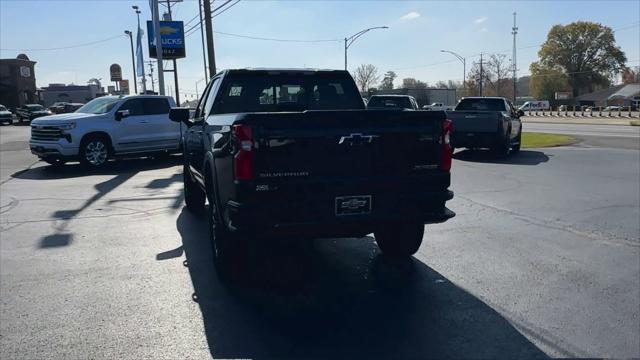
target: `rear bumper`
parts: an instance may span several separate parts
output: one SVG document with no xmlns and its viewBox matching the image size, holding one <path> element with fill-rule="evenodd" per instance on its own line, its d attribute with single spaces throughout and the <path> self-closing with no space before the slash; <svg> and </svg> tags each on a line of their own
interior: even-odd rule
<svg viewBox="0 0 640 360">
<path fill-rule="evenodd" d="M 491 147 L 498 143 L 503 137 L 497 133 L 468 132 L 456 132 L 455 130 L 451 137 L 451 143 L 453 147 L 458 148 L 486 148 Z"/>
<path fill-rule="evenodd" d="M 284 201 L 280 203 L 241 203 L 234 201 L 227 202 L 224 212 L 225 221 L 230 229 L 237 232 L 249 232 L 262 235 L 297 236 L 321 238 L 326 237 L 358 237 L 363 236 L 383 227 L 401 222 L 442 223 L 455 216 L 454 212 L 445 207 L 445 202 L 453 198 L 453 192 L 449 190 L 438 192 L 432 192 L 419 194 L 386 194 L 373 195 L 373 203 L 370 215 L 348 215 L 336 216 L 334 209 L 334 198 L 317 199 L 305 209 L 303 203 L 291 203 Z"/>
</svg>

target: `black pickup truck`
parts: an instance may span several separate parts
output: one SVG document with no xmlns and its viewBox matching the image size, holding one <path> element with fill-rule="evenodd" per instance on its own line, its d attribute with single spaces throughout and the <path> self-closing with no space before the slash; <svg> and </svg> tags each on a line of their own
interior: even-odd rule
<svg viewBox="0 0 640 360">
<path fill-rule="evenodd" d="M 204 212 L 206 199 L 210 205 L 207 211 L 215 263 L 219 270 L 227 268 L 245 254 L 240 250 L 257 241 L 267 241 L 272 236 L 306 238 L 342 237 L 361 237 L 372 232 L 384 255 L 407 257 L 415 253 L 421 244 L 425 224 L 443 222 L 456 215 L 444 206 L 454 195 L 449 189 L 452 152 L 449 143 L 450 123 L 442 112 L 366 110 L 353 80 L 347 71 L 319 70 L 275 70 L 226 70 L 212 78 L 198 103 L 194 117 L 190 118 L 188 108 L 173 108 L 170 113 L 171 120 L 185 123 L 188 128 L 184 136 L 184 189 L 187 208 L 196 212 Z"/>
<path fill-rule="evenodd" d="M 468 97 L 460 100 L 454 111 L 446 113 L 448 117 L 453 123 L 454 130 L 452 134 L 451 143 L 454 148 L 467 148 L 471 149 L 482 148 L 489 148 L 500 156 L 506 156 L 511 151 L 516 152 L 520 150 L 521 143 L 522 129 L 520 118 L 524 112 L 515 109 L 508 99 L 497 97 Z"/>
</svg>

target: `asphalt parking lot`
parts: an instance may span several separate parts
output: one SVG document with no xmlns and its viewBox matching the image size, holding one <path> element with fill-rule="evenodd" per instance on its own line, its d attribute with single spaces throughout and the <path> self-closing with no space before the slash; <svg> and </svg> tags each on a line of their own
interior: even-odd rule
<svg viewBox="0 0 640 360">
<path fill-rule="evenodd" d="M 398 358 L 453 357 L 457 358 L 640 357 L 640 151 L 623 144 L 640 140 L 632 129 L 619 143 L 612 139 L 605 144 L 582 143 L 564 148 L 528 149 L 505 160 L 495 160 L 486 152 L 458 151 L 455 156 L 452 175 L 455 198 L 448 204 L 458 215 L 446 224 L 427 226 L 422 247 L 410 263 L 392 263 L 381 257 L 371 236 L 360 239 L 332 239 L 309 242 L 279 242 L 257 259 L 249 282 L 229 288 L 219 284 L 206 240 L 206 220 L 184 210 L 180 158 L 122 160 L 97 173 L 88 174 L 72 163 L 58 170 L 38 161 L 28 153 L 28 127 L 0 127 L 0 358 L 220 358 L 327 357 Z"/>
</svg>

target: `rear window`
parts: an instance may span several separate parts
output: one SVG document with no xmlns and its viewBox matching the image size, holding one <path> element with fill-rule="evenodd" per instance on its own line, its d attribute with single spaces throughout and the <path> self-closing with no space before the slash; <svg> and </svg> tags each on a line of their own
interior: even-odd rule
<svg viewBox="0 0 640 360">
<path fill-rule="evenodd" d="M 290 74 L 247 73 L 230 75 L 226 80 L 214 107 L 216 113 L 265 112 L 292 111 L 362 109 L 363 105 L 360 95 L 351 78 L 343 74 L 320 73 L 302 74 L 298 73 Z"/>
<path fill-rule="evenodd" d="M 368 108 L 392 108 L 411 109 L 413 108 L 410 99 L 407 97 L 392 97 L 376 96 L 372 96 L 368 104 Z"/>
<path fill-rule="evenodd" d="M 466 99 L 462 99 L 456 107 L 455 110 L 481 111 L 506 111 L 505 105 L 505 101 L 501 99 L 477 98 L 468 98 Z"/>
</svg>

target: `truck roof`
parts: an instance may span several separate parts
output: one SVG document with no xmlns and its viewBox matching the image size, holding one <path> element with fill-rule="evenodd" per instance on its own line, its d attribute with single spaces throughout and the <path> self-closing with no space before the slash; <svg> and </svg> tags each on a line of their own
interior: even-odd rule
<svg viewBox="0 0 640 360">
<path fill-rule="evenodd" d="M 484 97 L 473 96 L 469 97 L 462 97 L 461 100 L 464 99 L 495 99 L 508 100 L 504 97 Z"/>
<path fill-rule="evenodd" d="M 173 97 L 172 96 L 164 95 L 141 94 L 138 94 L 134 95 L 112 95 L 104 96 L 103 98 L 123 99 L 136 98 L 169 98 L 173 99 Z"/>
<path fill-rule="evenodd" d="M 308 68 L 238 68 L 236 69 L 227 69 L 222 71 L 221 73 L 231 73 L 254 72 L 282 73 L 316 73 L 320 72 L 343 73 L 349 73 L 345 70 L 328 69 Z"/>
</svg>

